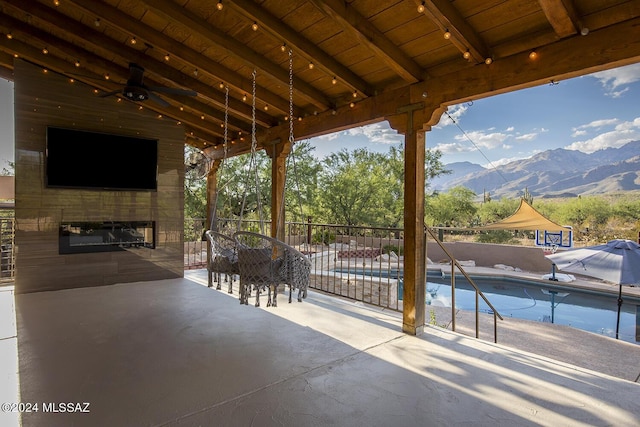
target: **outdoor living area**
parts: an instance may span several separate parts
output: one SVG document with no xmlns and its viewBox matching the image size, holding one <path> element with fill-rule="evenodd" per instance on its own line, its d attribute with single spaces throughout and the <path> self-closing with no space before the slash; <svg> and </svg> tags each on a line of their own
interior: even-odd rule
<svg viewBox="0 0 640 427">
<path fill-rule="evenodd" d="M 640 360 L 639 346 L 560 326 L 552 335 L 545 324 L 507 319 L 501 326 L 501 339 L 527 341 L 533 351 L 473 338 L 436 327 L 427 327 L 421 336 L 402 333 L 400 313 L 311 291 L 304 302 L 282 303 L 276 309 L 240 305 L 236 296 L 207 287 L 207 272 L 202 269 L 187 271 L 182 278 L 16 295 L 14 315 L 13 292 L 5 287 L 0 292 L 2 320 L 2 402 L 22 402 L 31 407 L 2 408 L 1 426 L 119 425 L 443 425 L 597 425 L 636 426 L 640 420 L 636 382 Z M 544 355 L 547 350 L 562 351 L 556 358 Z M 588 352 L 606 346 L 607 352 Z"/>
</svg>

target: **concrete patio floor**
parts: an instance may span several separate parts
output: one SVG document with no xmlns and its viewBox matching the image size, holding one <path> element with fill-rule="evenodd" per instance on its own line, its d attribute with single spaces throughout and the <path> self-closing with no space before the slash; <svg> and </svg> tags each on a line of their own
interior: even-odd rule
<svg viewBox="0 0 640 427">
<path fill-rule="evenodd" d="M 568 341 L 575 335 L 534 331 L 528 322 L 510 322 L 499 326 L 499 344 L 470 337 L 441 328 L 429 327 L 418 338 L 401 333 L 401 315 L 311 291 L 305 302 L 288 304 L 281 294 L 278 308 L 240 306 L 236 297 L 206 287 L 206 270 L 185 271 L 186 278 L 20 295 L 15 298 L 15 319 L 13 291 L 0 288 L 0 322 L 1 402 L 39 403 L 38 413 L 0 413 L 0 425 L 49 426 L 161 426 L 185 425 L 258 426 L 413 426 L 417 425 L 530 426 L 636 426 L 640 424 L 640 383 L 602 372 L 597 363 L 591 368 L 579 366 L 580 359 L 602 359 L 600 364 L 615 363 L 631 377 L 638 374 L 640 346 L 590 334 L 577 334 L 580 341 L 587 340 L 588 355 Z M 88 413 L 51 413 L 58 402 L 79 403 Z M 515 334 L 522 341 L 538 343 L 536 354 L 508 344 Z M 565 347 L 562 361 L 545 356 L 545 347 Z"/>
</svg>

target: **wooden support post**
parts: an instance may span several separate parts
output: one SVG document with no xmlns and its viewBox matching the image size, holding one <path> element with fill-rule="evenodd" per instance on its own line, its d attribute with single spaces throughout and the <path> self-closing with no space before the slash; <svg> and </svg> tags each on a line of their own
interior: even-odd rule
<svg viewBox="0 0 640 427">
<path fill-rule="evenodd" d="M 425 132 L 421 131 L 408 131 L 405 137 L 404 224 L 404 262 L 403 331 L 409 334 L 415 335 L 422 332 L 425 324 L 426 296 L 426 239 L 424 226 L 425 150 Z"/>
<path fill-rule="evenodd" d="M 271 201 L 271 236 L 279 240 L 284 241 L 285 235 L 284 224 L 285 226 L 285 212 L 284 199 L 286 171 L 286 159 L 291 149 L 292 145 L 289 141 L 274 144 L 272 149 L 267 151 L 270 156 L 272 163 L 272 178 Z"/>
<path fill-rule="evenodd" d="M 408 334 L 415 335 L 420 334 L 424 329 L 426 305 L 426 234 L 424 226 L 425 176 L 425 136 L 424 125 L 421 119 L 424 105 L 420 103 L 398 109 L 398 115 L 389 118 L 389 122 L 393 128 L 405 134 L 404 173 L 404 240 L 403 331 Z"/>
</svg>

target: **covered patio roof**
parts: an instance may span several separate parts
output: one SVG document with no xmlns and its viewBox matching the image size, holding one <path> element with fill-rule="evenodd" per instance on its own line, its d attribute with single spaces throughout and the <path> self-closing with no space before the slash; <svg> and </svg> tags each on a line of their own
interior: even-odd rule
<svg viewBox="0 0 640 427">
<path fill-rule="evenodd" d="M 205 150 L 214 158 L 222 156 L 226 90 L 228 86 L 229 155 L 249 151 L 252 126 L 252 74 L 255 70 L 255 124 L 260 146 L 288 140 L 290 114 L 295 121 L 296 140 L 387 119 L 402 133 L 407 124 L 398 124 L 398 115 L 406 116 L 407 108 L 416 113 L 412 119 L 421 126 L 436 124 L 447 105 L 639 62 L 640 48 L 637 33 L 640 22 L 640 2 L 633 0 L 495 0 L 479 2 L 471 0 L 357 0 L 346 2 L 335 0 L 163 0 L 145 1 L 44 0 L 40 1 L 2 0 L 0 6 L 0 76 L 11 80 L 15 56 L 105 91 L 121 91 L 130 76 L 129 63 L 136 63 L 145 69 L 144 84 L 196 90 L 197 97 L 158 93 L 164 102 L 143 101 L 144 107 L 181 122 L 187 131 L 188 143 Z M 289 80 L 293 80 L 293 107 L 289 107 Z"/>
</svg>

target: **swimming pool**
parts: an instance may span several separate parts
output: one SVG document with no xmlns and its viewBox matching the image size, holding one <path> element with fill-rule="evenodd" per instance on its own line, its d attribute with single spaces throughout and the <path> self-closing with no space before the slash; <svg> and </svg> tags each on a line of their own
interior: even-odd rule
<svg viewBox="0 0 640 427">
<path fill-rule="evenodd" d="M 495 278 L 487 279 L 474 277 L 473 280 L 498 312 L 503 316 L 565 325 L 615 338 L 617 312 L 617 295 L 566 287 L 554 282 L 534 282 L 508 278 Z M 636 344 L 636 324 L 640 303 L 640 299 L 625 296 L 621 309 L 619 339 Z M 429 275 L 426 295 L 427 305 L 451 307 L 451 293 L 450 278 L 435 278 Z M 475 290 L 465 279 L 456 277 L 456 309 L 475 311 Z M 480 312 L 490 312 L 489 308 L 480 297 L 479 308 Z"/>
</svg>

